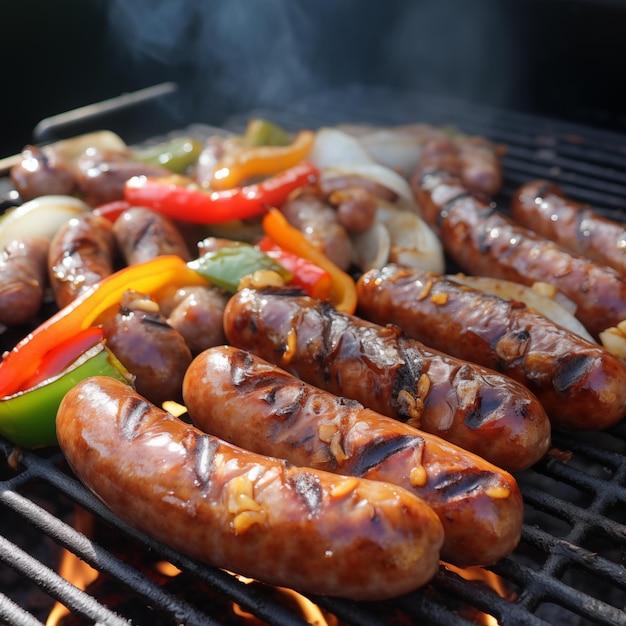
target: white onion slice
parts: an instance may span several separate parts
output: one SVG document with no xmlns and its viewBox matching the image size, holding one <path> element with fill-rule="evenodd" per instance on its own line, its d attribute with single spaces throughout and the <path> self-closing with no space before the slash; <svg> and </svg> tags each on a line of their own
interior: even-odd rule
<svg viewBox="0 0 626 626">
<path fill-rule="evenodd" d="M 4 249 L 10 242 L 28 236 L 45 238 L 51 240 L 60 227 L 73 217 L 90 210 L 88 205 L 75 197 L 62 195 L 48 195 L 36 198 L 7 211 L 0 220 L 0 249 Z"/>
<path fill-rule="evenodd" d="M 534 289 L 511 281 L 479 276 L 468 276 L 461 274 L 450 275 L 450 279 L 490 294 L 498 296 L 507 300 L 517 300 L 523 302 L 528 306 L 534 309 L 555 323 L 591 342 L 596 343 L 587 330 L 570 311 L 554 299 L 538 292 Z"/>
<path fill-rule="evenodd" d="M 361 145 L 357 139 L 344 132 L 337 129 L 324 127 L 320 129 L 316 132 L 315 141 L 307 159 L 320 169 L 349 164 L 371 164 L 375 162 Z"/>
<path fill-rule="evenodd" d="M 371 269 L 379 269 L 388 263 L 391 246 L 391 239 L 387 229 L 381 222 L 376 222 L 367 231 L 357 234 L 351 236 L 353 251 L 353 261 L 355 265 L 365 272 Z"/>
</svg>

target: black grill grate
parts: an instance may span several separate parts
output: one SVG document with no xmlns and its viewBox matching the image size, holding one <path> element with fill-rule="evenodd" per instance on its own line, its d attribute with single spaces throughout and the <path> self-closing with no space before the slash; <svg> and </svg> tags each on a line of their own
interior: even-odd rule
<svg viewBox="0 0 626 626">
<path fill-rule="evenodd" d="M 22 625 L 41 624 L 57 599 L 71 609 L 75 623 L 194 624 L 243 623 L 231 609 L 233 602 L 258 621 L 285 626 L 307 623 L 299 612 L 273 589 L 257 583 L 247 584 L 228 573 L 194 562 L 122 523 L 72 477 L 58 451 L 20 452 L 0 438 L 0 623 Z M 553 444 L 558 451 L 517 477 L 526 503 L 524 530 L 519 548 L 490 569 L 504 580 L 510 595 L 505 599 L 482 583 L 468 581 L 442 567 L 435 579 L 424 589 L 390 602 L 371 604 L 328 598 L 312 598 L 334 623 L 373 626 L 380 624 L 475 625 L 482 610 L 503 625 L 626 625 L 626 422 L 604 433 L 555 431 Z M 503 207 L 517 185 L 536 177 L 555 179 L 571 195 L 594 204 L 602 213 L 622 219 L 626 202 L 626 136 L 551 120 L 413 94 L 399 94 L 385 90 L 352 88 L 296 103 L 286 111 L 259 111 L 219 121 L 228 130 L 240 130 L 250 115 L 263 115 L 292 128 L 347 122 L 394 124 L 423 121 L 441 125 L 450 123 L 467 133 L 480 134 L 507 145 L 504 191 L 498 200 Z M 69 550 L 101 572 L 101 578 L 115 590 L 102 596 L 104 583 L 83 593 L 55 572 L 62 547 Z M 73 528 L 76 507 L 94 514 L 98 531 L 88 537 Z M 181 571 L 165 580 L 128 557 L 139 550 L 139 563 L 170 562 Z M 212 130 L 199 124 L 187 129 L 201 137 Z"/>
</svg>

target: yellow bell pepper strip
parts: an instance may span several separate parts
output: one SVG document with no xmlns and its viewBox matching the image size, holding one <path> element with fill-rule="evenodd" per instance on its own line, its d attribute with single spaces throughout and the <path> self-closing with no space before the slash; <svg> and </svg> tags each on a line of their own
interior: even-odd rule
<svg viewBox="0 0 626 626">
<path fill-rule="evenodd" d="M 259 183 L 220 191 L 207 191 L 191 185 L 182 185 L 176 180 L 153 178 L 141 176 L 131 178 L 125 185 L 124 197 L 126 201 L 135 206 L 144 206 L 173 219 L 202 224 L 217 224 L 259 216 L 269 207 L 281 205 L 295 189 L 314 183 L 319 173 L 318 169 L 310 163 L 303 162 Z"/>
<path fill-rule="evenodd" d="M 261 250 L 293 274 L 289 284 L 300 287 L 311 297 L 322 300 L 330 300 L 332 281 L 330 273 L 307 259 L 286 250 L 277 245 L 268 237 L 264 237 L 256 244 Z"/>
<path fill-rule="evenodd" d="M 322 251 L 309 241 L 301 231 L 291 225 L 280 211 L 276 209 L 270 209 L 263 218 L 262 225 L 265 234 L 279 246 L 312 262 L 329 272 L 332 280 L 330 301 L 337 310 L 351 314 L 355 312 L 357 304 L 357 296 L 355 283 L 351 276 L 342 270 L 327 257 Z"/>
<path fill-rule="evenodd" d="M 10 351 L 5 354 L 0 364 L 0 398 L 16 392 L 21 389 L 23 383 L 33 376 L 50 351 L 61 342 L 68 340 L 80 331 L 91 326 L 102 312 L 119 302 L 124 292 L 129 289 L 134 289 L 153 296 L 166 287 L 177 286 L 207 285 L 207 281 L 186 265 L 182 259 L 173 255 L 159 256 L 147 262 L 123 268 L 102 280 L 71 303 L 60 310 L 23 339 Z"/>
<path fill-rule="evenodd" d="M 291 278 L 291 274 L 282 266 L 259 249 L 247 243 L 236 241 L 227 246 L 220 247 L 204 254 L 198 258 L 187 263 L 189 267 L 200 274 L 213 284 L 233 293 L 237 291 L 242 278 L 260 270 L 271 270 L 281 275 L 287 283 Z"/>
<path fill-rule="evenodd" d="M 214 190 L 218 191 L 233 188 L 252 178 L 274 175 L 297 164 L 305 158 L 311 150 L 315 137 L 315 132 L 304 130 L 298 133 L 292 143 L 286 146 L 267 145 L 244 148 L 225 154 L 217 163 L 209 186 Z"/>
<path fill-rule="evenodd" d="M 109 376 L 131 385 L 132 378 L 124 367 L 101 340 L 86 351 L 73 363 L 56 376 L 28 390 L 0 399 L 0 433 L 16 445 L 27 448 L 38 448 L 57 444 L 55 423 L 57 410 L 64 395 L 80 381 L 91 376 Z"/>
<path fill-rule="evenodd" d="M 175 173 L 182 174 L 191 166 L 195 164 L 198 159 L 203 148 L 202 142 L 192 137 L 174 137 L 174 138 L 147 148 L 134 150 L 132 156 L 133 160 L 139 161 L 149 164 L 158 165 L 167 169 Z"/>
</svg>

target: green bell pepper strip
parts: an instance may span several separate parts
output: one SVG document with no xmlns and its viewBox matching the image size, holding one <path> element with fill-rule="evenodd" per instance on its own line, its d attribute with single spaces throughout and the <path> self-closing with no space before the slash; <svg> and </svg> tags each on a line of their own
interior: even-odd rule
<svg viewBox="0 0 626 626">
<path fill-rule="evenodd" d="M 218 224 L 262 215 L 269 207 L 276 207 L 283 203 L 294 190 L 313 183 L 319 173 L 317 168 L 308 162 L 303 162 L 259 183 L 218 191 L 208 191 L 192 186 L 183 186 L 172 180 L 139 176 L 133 177 L 125 183 L 124 195 L 125 200 L 135 206 L 144 206 L 173 219 L 202 224 Z"/>
<path fill-rule="evenodd" d="M 211 283 L 232 293 L 236 292 L 242 278 L 253 273 L 258 270 L 270 270 L 279 273 L 287 283 L 292 278 L 290 272 L 259 249 L 249 244 L 242 242 L 232 242 L 232 244 L 204 254 L 200 257 L 187 263 L 188 267 L 204 277 Z"/>
<path fill-rule="evenodd" d="M 254 147 L 259 146 L 288 146 L 291 142 L 291 137 L 289 133 L 279 125 L 268 120 L 258 118 L 254 118 L 249 121 L 242 141 L 248 146 Z"/>
<path fill-rule="evenodd" d="M 61 401 L 65 394 L 80 381 L 91 376 L 101 375 L 115 378 L 130 385 L 131 377 L 124 367 L 103 342 L 99 342 L 81 355 L 73 364 L 55 377 L 29 389 L 4 398 L 0 400 L 0 433 L 16 445 L 26 448 L 36 448 L 57 445 L 56 428 L 56 414 Z"/>
<path fill-rule="evenodd" d="M 158 165 L 178 174 L 183 174 L 188 168 L 196 163 L 203 148 L 202 142 L 192 137 L 175 137 L 169 140 L 147 148 L 134 150 L 133 155 L 133 159 L 147 164 Z"/>
</svg>

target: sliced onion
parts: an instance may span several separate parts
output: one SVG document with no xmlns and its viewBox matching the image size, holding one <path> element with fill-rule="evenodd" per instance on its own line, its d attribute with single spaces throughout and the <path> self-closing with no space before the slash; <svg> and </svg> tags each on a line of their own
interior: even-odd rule
<svg viewBox="0 0 626 626">
<path fill-rule="evenodd" d="M 376 222 L 366 231 L 351 237 L 353 252 L 353 263 L 364 272 L 373 269 L 379 269 L 388 263 L 391 244 L 391 240 L 390 235 L 386 227 L 381 222 Z"/>
<path fill-rule="evenodd" d="M 626 362 L 626 321 L 620 323 L 615 327 L 611 327 L 599 333 L 599 338 L 602 345 L 608 351 L 622 360 Z"/>
<path fill-rule="evenodd" d="M 410 211 L 394 209 L 389 211 L 380 211 L 378 215 L 389 232 L 391 243 L 389 255 L 389 261 L 398 264 L 405 265 L 439 273 L 443 273 L 445 269 L 445 262 L 443 249 L 440 240 L 422 218 Z"/>
<path fill-rule="evenodd" d="M 357 139 L 338 129 L 325 127 L 318 130 L 315 139 L 313 146 L 307 158 L 320 169 L 350 164 L 371 164 L 375 162 L 361 145 Z"/>
<path fill-rule="evenodd" d="M 62 225 L 75 216 L 90 210 L 89 206 L 82 201 L 71 196 L 57 195 L 48 195 L 33 199 L 16 208 L 10 209 L 0 218 L 0 249 L 3 249 L 12 241 L 29 236 L 46 238 L 50 240 Z"/>
<path fill-rule="evenodd" d="M 108 130 L 101 130 L 58 141 L 43 148 L 44 153 L 49 152 L 53 154 L 60 160 L 71 163 L 76 162 L 89 149 L 96 149 L 103 152 L 125 153 L 128 149 L 126 144 L 118 134 Z"/>
<path fill-rule="evenodd" d="M 513 282 L 489 277 L 469 276 L 461 274 L 450 275 L 452 280 L 507 300 L 517 300 L 523 302 L 528 306 L 534 309 L 555 323 L 591 342 L 596 343 L 589 333 L 570 310 L 566 308 L 555 299 L 547 296 L 530 287 Z"/>
</svg>

